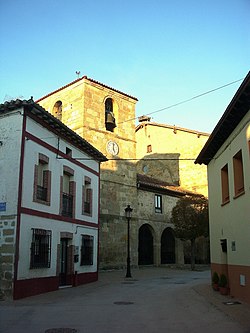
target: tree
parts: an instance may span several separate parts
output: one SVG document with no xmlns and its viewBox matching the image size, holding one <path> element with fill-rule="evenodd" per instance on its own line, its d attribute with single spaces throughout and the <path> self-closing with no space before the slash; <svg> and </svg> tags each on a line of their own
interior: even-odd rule
<svg viewBox="0 0 250 333">
<path fill-rule="evenodd" d="M 195 266 L 195 241 L 197 237 L 203 236 L 207 237 L 209 233 L 208 222 L 208 200 L 203 196 L 185 196 L 180 199 L 172 210 L 172 214 L 171 221 L 174 225 L 175 236 L 183 240 L 189 240 L 191 243 L 191 269 L 194 270 Z"/>
</svg>

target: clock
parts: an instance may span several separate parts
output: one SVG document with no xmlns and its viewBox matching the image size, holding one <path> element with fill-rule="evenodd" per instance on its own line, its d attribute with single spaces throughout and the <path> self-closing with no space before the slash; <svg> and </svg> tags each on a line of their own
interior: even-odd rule
<svg viewBox="0 0 250 333">
<path fill-rule="evenodd" d="M 117 143 L 113 141 L 108 141 L 107 144 L 106 148 L 108 152 L 112 155 L 117 155 L 119 151 L 119 148 Z"/>
</svg>

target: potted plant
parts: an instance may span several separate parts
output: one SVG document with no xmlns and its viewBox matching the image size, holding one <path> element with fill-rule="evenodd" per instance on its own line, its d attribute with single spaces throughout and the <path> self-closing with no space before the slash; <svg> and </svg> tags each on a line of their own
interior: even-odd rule
<svg viewBox="0 0 250 333">
<path fill-rule="evenodd" d="M 227 295 L 228 293 L 228 288 L 227 284 L 228 284 L 227 278 L 225 274 L 221 274 L 220 276 L 219 283 L 219 289 L 221 294 L 223 295 Z"/>
<path fill-rule="evenodd" d="M 219 289 L 219 276 L 217 272 L 214 272 L 212 276 L 212 286 L 215 291 L 218 291 Z"/>
</svg>

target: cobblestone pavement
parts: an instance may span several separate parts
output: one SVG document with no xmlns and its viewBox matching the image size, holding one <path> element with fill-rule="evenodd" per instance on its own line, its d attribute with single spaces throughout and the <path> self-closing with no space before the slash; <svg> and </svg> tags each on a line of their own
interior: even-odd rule
<svg viewBox="0 0 250 333">
<path fill-rule="evenodd" d="M 124 271 L 118 271 L 100 272 L 98 281 L 93 283 L 72 288 L 61 289 L 57 291 L 31 297 L 16 301 L 0 301 L 0 333 L 112 333 L 156 333 L 160 332 L 177 333 L 250 333 L 250 306 L 243 303 L 228 305 L 224 304 L 229 301 L 237 301 L 227 296 L 223 296 L 212 290 L 209 278 L 210 274 L 208 268 L 194 271 L 170 268 L 152 268 L 146 267 L 138 269 L 132 269 L 132 278 L 126 280 Z"/>
</svg>

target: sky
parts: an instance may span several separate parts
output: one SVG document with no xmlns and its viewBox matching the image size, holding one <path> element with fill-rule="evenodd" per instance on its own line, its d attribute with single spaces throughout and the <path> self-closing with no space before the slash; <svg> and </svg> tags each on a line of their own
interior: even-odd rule
<svg viewBox="0 0 250 333">
<path fill-rule="evenodd" d="M 0 0 L 0 103 L 14 98 L 29 99 L 32 95 L 35 100 L 69 83 L 77 78 L 76 71 L 80 71 L 80 76 L 86 76 L 137 98 L 136 116 L 151 114 L 151 121 L 207 132 L 211 132 L 217 123 L 250 69 L 250 0 L 150 0 L 91 0 L 53 0 Z M 225 85 L 227 86 L 197 98 L 192 98 Z"/>
</svg>

